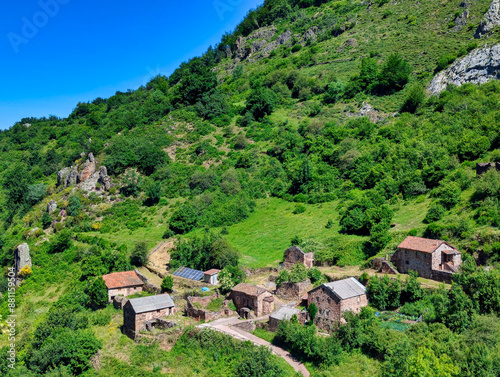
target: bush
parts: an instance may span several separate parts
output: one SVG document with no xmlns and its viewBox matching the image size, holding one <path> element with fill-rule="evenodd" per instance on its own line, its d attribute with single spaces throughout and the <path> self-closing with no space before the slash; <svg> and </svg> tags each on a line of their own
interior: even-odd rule
<svg viewBox="0 0 500 377">
<path fill-rule="evenodd" d="M 82 205 L 79 197 L 75 195 L 71 195 L 68 200 L 68 205 L 67 210 L 68 216 L 77 216 L 82 208 Z"/>
<path fill-rule="evenodd" d="M 328 104 L 329 103 L 335 103 L 340 100 L 343 96 L 346 88 L 346 86 L 342 81 L 338 80 L 334 82 L 333 82 L 328 85 L 328 88 L 324 95 L 324 102 Z"/>
<path fill-rule="evenodd" d="M 300 204 L 296 205 L 294 210 L 293 211 L 294 214 L 300 214 L 305 212 L 306 211 L 306 207 L 303 205 Z"/>
<path fill-rule="evenodd" d="M 456 55 L 450 54 L 445 54 L 440 56 L 437 63 L 437 68 L 436 66 L 435 72 L 438 72 L 447 68 L 449 64 L 453 63 L 456 59 L 457 58 Z"/>
<path fill-rule="evenodd" d="M 173 286 L 174 284 L 173 277 L 169 275 L 168 275 L 164 277 L 161 284 L 162 291 L 170 293 L 172 292 Z"/>
<path fill-rule="evenodd" d="M 407 61 L 403 60 L 399 54 L 390 55 L 380 71 L 379 80 L 379 89 L 382 94 L 391 94 L 402 89 L 408 81 L 411 73 L 411 68 Z"/>
<path fill-rule="evenodd" d="M 236 366 L 234 374 L 235 377 L 284 377 L 286 374 L 284 370 L 276 363 L 270 350 L 265 347 L 259 347 L 245 353 L 245 356 L 240 360 Z"/>
<path fill-rule="evenodd" d="M 405 101 L 401 109 L 402 113 L 403 112 L 415 113 L 420 106 L 425 102 L 425 94 L 424 87 L 418 84 L 412 86 L 405 99 Z"/>
<path fill-rule="evenodd" d="M 63 252 L 73 246 L 73 243 L 71 237 L 71 231 L 68 229 L 64 229 L 57 233 L 57 234 L 52 242 L 50 243 L 49 250 L 52 253 L 58 253 Z"/>
<path fill-rule="evenodd" d="M 445 210 L 443 206 L 439 204 L 433 204 L 429 209 L 424 219 L 424 223 L 425 223 L 429 224 L 433 222 L 438 221 L 443 218 L 444 214 L 445 214 Z"/>
<path fill-rule="evenodd" d="M 298 44 L 297 44 L 293 46 L 291 52 L 292 50 L 292 54 L 293 53 L 299 52 L 302 48 L 302 45 Z"/>
<path fill-rule="evenodd" d="M 44 229 L 46 229 L 50 227 L 53 221 L 53 218 L 46 212 L 44 212 L 41 219 L 42 227 Z"/>
</svg>

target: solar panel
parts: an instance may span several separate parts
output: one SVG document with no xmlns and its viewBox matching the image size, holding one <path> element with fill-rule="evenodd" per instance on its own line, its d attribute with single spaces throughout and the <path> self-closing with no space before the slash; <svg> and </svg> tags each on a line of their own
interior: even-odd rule
<svg viewBox="0 0 500 377">
<path fill-rule="evenodd" d="M 173 275 L 185 278 L 192 280 L 199 281 L 203 279 L 204 273 L 201 271 L 196 270 L 184 267 L 180 267 L 177 271 L 175 271 Z"/>
</svg>

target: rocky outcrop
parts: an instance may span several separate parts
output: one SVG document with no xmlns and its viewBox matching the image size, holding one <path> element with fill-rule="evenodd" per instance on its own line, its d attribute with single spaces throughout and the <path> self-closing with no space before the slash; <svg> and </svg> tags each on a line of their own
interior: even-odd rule
<svg viewBox="0 0 500 377">
<path fill-rule="evenodd" d="M 429 92 L 434 95 L 437 95 L 447 88 L 447 86 L 451 84 L 459 86 L 469 83 L 478 84 L 482 84 L 494 79 L 500 78 L 500 44 L 474 50 L 463 58 L 454 62 L 451 66 L 434 77 L 428 88 Z"/>
<path fill-rule="evenodd" d="M 48 203 L 47 208 L 47 213 L 50 214 L 54 212 L 58 207 L 57 202 L 53 200 L 52 200 Z"/>
<path fill-rule="evenodd" d="M 474 36 L 475 38 L 479 38 L 483 37 L 489 33 L 492 29 L 500 24 L 500 0 L 493 0 L 487 12 L 484 16 L 477 29 Z"/>
<path fill-rule="evenodd" d="M 14 263 L 15 269 L 16 285 L 20 284 L 21 280 L 19 276 L 19 272 L 25 267 L 28 266 L 32 269 L 32 263 L 30 253 L 29 244 L 25 243 L 18 246 L 15 251 L 14 256 L 15 258 Z"/>
<path fill-rule="evenodd" d="M 276 31 L 276 27 L 274 26 L 261 28 L 255 31 L 246 38 L 241 36 L 237 39 L 234 57 L 235 61 L 239 62 L 246 59 L 252 61 L 266 57 L 274 50 L 282 45 L 289 44 L 292 38 L 292 34 L 289 29 L 274 40 L 271 40 L 275 37 Z M 306 33 L 310 38 L 314 34 L 316 29 L 312 28 Z"/>
<path fill-rule="evenodd" d="M 111 189 L 111 179 L 108 175 L 106 166 L 101 166 L 99 170 L 97 170 L 97 163 L 93 154 L 89 153 L 85 162 L 81 166 L 71 167 L 67 167 L 59 171 L 57 175 L 57 185 L 65 188 L 71 186 L 78 184 L 78 187 L 85 191 L 89 192 L 95 190 L 98 183 L 106 190 Z"/>
<path fill-rule="evenodd" d="M 78 180 L 79 183 L 84 181 L 88 179 L 91 175 L 95 173 L 96 169 L 96 162 L 93 154 L 89 152 L 88 157 L 88 158 L 84 164 L 83 163 L 82 169 L 79 175 Z"/>
</svg>

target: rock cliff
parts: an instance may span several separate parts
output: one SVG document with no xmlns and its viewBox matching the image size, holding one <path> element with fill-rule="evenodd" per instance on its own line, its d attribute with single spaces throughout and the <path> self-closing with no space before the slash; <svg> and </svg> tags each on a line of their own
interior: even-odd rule
<svg viewBox="0 0 500 377">
<path fill-rule="evenodd" d="M 484 16 L 477 29 L 475 33 L 475 38 L 480 38 L 488 34 L 492 29 L 500 24 L 500 0 L 493 0 L 487 12 Z"/>
<path fill-rule="evenodd" d="M 498 79 L 500 76 L 500 44 L 488 46 L 474 50 L 464 57 L 454 62 L 451 66 L 434 77 L 428 88 L 429 92 L 434 95 L 438 95 L 450 84 L 460 86 L 467 83 L 480 84 L 485 83 L 493 79 Z"/>
<path fill-rule="evenodd" d="M 65 188 L 73 185 L 77 185 L 83 190 L 88 192 L 96 189 L 97 183 L 100 183 L 105 190 L 109 190 L 111 186 L 111 179 L 108 175 L 106 166 L 101 166 L 99 170 L 97 170 L 97 163 L 93 154 L 89 153 L 85 162 L 80 166 L 67 167 L 59 171 L 57 175 L 57 185 Z"/>
</svg>

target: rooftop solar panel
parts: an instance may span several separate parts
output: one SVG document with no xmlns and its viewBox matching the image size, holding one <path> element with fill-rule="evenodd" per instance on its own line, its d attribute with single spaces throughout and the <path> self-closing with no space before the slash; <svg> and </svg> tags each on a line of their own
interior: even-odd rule
<svg viewBox="0 0 500 377">
<path fill-rule="evenodd" d="M 199 281 L 203 279 L 204 273 L 201 271 L 196 270 L 184 267 L 180 267 L 176 272 L 175 270 L 174 275 L 192 280 Z"/>
</svg>

